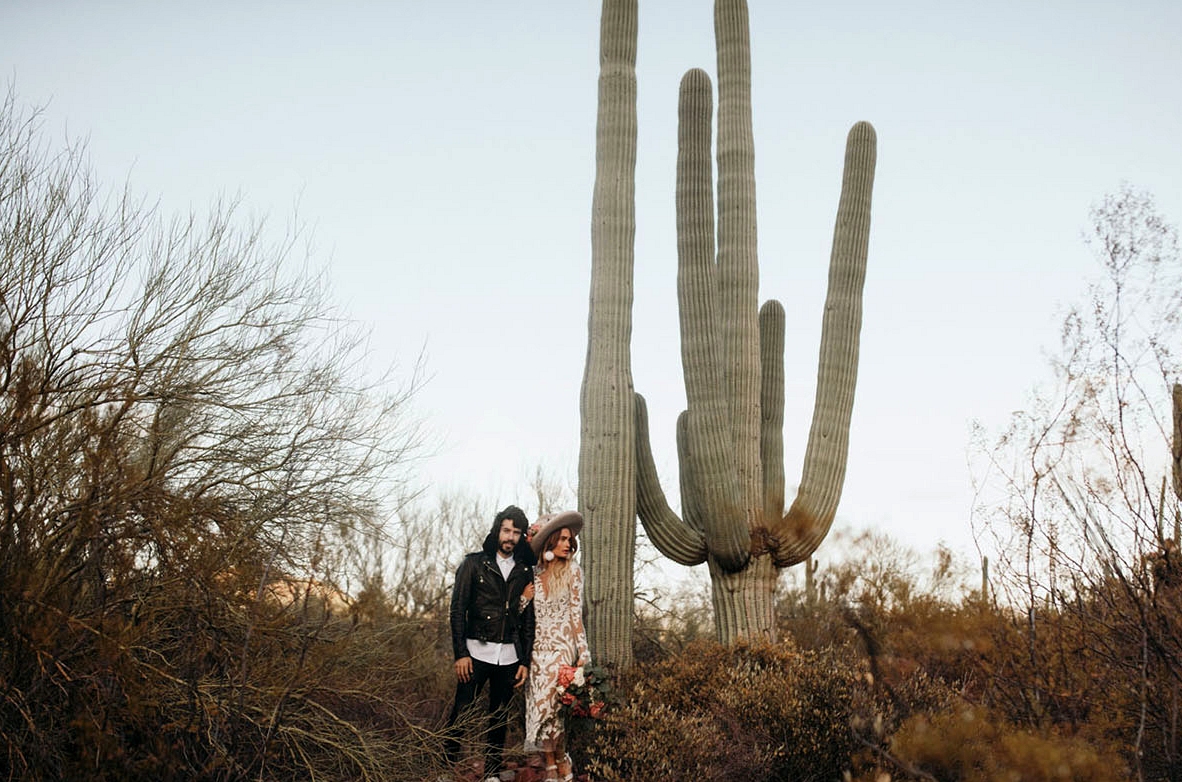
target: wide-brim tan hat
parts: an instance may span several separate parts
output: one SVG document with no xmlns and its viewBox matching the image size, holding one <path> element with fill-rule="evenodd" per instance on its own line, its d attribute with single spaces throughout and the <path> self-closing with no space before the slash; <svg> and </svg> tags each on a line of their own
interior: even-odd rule
<svg viewBox="0 0 1182 782">
<path fill-rule="evenodd" d="M 530 539 L 530 544 L 535 554 L 540 557 L 544 549 L 548 537 L 562 528 L 569 528 L 573 534 L 577 534 L 583 528 L 584 520 L 580 513 L 576 511 L 566 511 L 554 514 L 540 516 L 535 524 L 536 529 Z"/>
</svg>

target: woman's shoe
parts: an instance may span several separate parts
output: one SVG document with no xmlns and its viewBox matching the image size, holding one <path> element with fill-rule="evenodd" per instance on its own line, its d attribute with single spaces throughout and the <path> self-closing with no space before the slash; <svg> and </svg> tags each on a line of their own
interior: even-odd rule
<svg viewBox="0 0 1182 782">
<path fill-rule="evenodd" d="M 573 770 L 573 761 L 568 753 L 564 753 L 564 757 L 559 762 L 567 768 L 567 773 L 560 778 L 559 782 L 573 782 L 574 777 Z"/>
<path fill-rule="evenodd" d="M 544 782 L 559 782 L 560 779 L 557 772 L 557 764 L 546 765 L 546 773 L 544 778 Z"/>
</svg>

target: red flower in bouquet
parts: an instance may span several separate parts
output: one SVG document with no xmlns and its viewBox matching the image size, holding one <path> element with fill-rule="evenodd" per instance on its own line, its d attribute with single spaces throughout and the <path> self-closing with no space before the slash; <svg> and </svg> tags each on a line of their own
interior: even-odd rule
<svg viewBox="0 0 1182 782">
<path fill-rule="evenodd" d="M 559 688 L 560 710 L 564 717 L 602 719 L 609 703 L 615 701 L 609 680 L 603 670 L 595 666 L 588 665 L 579 667 L 565 666 L 560 667 L 557 684 Z"/>
</svg>

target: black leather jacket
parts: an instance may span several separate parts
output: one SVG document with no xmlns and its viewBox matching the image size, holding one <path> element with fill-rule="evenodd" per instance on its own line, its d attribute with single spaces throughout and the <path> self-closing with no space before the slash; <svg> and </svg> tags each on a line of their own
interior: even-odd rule
<svg viewBox="0 0 1182 782">
<path fill-rule="evenodd" d="M 467 638 L 490 642 L 514 644 L 520 665 L 529 666 L 534 641 L 535 621 L 532 601 L 522 610 L 520 602 L 522 592 L 533 579 L 533 569 L 516 560 L 507 580 L 502 575 L 494 556 L 479 552 L 467 555 L 458 569 L 450 607 L 450 625 L 455 659 L 470 656 L 466 643 Z"/>
</svg>

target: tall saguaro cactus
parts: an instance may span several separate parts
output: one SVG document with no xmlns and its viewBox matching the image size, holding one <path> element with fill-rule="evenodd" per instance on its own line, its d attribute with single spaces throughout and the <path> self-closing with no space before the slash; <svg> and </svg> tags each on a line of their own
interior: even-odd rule
<svg viewBox="0 0 1182 782">
<path fill-rule="evenodd" d="M 1172 385 L 1172 401 L 1174 432 L 1171 453 L 1174 492 L 1177 498 L 1182 502 L 1182 384 L 1176 383 Z"/>
<path fill-rule="evenodd" d="M 637 0 L 604 0 L 601 19 L 596 160 L 592 229 L 592 263 L 588 347 L 580 404 L 581 436 L 578 476 L 579 508 L 585 519 L 587 629 L 593 658 L 626 667 L 631 663 L 633 600 L 633 563 L 636 531 L 635 428 L 630 352 L 635 217 Z"/>
<path fill-rule="evenodd" d="M 805 560 L 820 545 L 834 518 L 844 479 L 857 366 L 876 142 L 872 126 L 858 122 L 849 132 L 823 321 L 815 406 L 799 491 L 788 512 L 784 513 L 784 469 L 782 449 L 784 310 L 774 299 L 759 309 L 755 213 L 754 155 L 750 94 L 750 51 L 746 3 L 741 0 L 717 0 L 715 12 L 719 91 L 717 211 L 711 169 L 712 86 L 704 71 L 690 70 L 680 87 L 677 192 L 679 309 L 687 408 L 678 421 L 682 518 L 673 513 L 662 493 L 650 452 L 644 399 L 637 394 L 638 466 L 638 513 L 648 535 L 662 553 L 683 564 L 709 563 L 718 636 L 726 642 L 746 637 L 775 638 L 774 599 L 780 569 Z"/>
<path fill-rule="evenodd" d="M 874 129 L 858 122 L 849 132 L 823 321 L 816 398 L 800 488 L 786 514 L 782 439 L 785 314 L 781 304 L 771 300 L 759 310 L 749 33 L 745 0 L 715 0 L 719 93 L 717 210 L 712 168 L 712 86 L 705 72 L 691 69 L 682 80 L 679 104 L 679 149 L 677 169 L 678 292 L 687 408 L 677 420 L 682 516 L 673 512 L 663 494 L 652 458 L 644 399 L 633 392 L 630 362 L 636 143 L 636 0 L 603 0 L 588 352 L 581 399 L 582 431 L 579 471 L 579 504 L 585 517 L 590 641 L 597 660 L 628 665 L 630 658 L 635 514 L 660 552 L 682 564 L 708 563 L 719 639 L 775 638 L 774 599 L 780 569 L 807 559 L 825 537 L 833 521 L 844 480 L 857 365 L 876 148 Z"/>
</svg>

